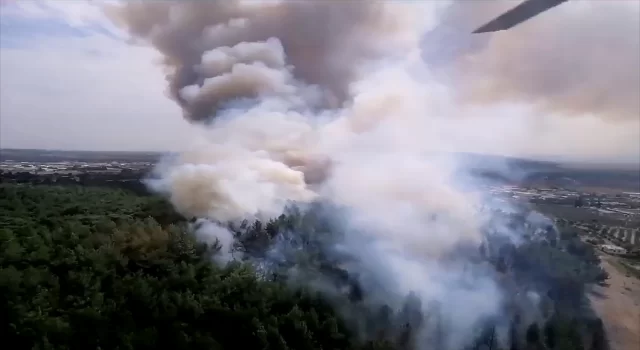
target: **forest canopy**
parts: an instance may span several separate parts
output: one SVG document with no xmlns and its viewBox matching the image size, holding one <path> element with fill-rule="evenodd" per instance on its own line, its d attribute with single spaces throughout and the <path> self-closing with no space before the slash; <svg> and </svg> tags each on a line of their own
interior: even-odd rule
<svg viewBox="0 0 640 350">
<path fill-rule="evenodd" d="M 246 258 L 224 265 L 213 263 L 220 245 L 205 245 L 192 235 L 191 224 L 179 216 L 164 199 L 153 196 L 141 196 L 119 189 L 2 184 L 0 188 L 0 306 L 0 330 L 5 342 L 15 349 L 155 349 L 160 347 L 187 349 L 435 349 L 437 344 L 416 344 L 416 332 L 425 321 L 438 318 L 437 306 L 426 312 L 414 295 L 408 295 L 404 307 L 399 312 L 387 306 L 365 307 L 363 291 L 338 264 L 309 249 L 299 263 L 310 271 L 321 271 L 346 287 L 344 296 L 331 298 L 303 285 L 292 285 L 278 268 L 272 268 L 269 275 L 258 273 L 255 261 L 285 233 L 298 232 L 307 246 L 314 246 L 312 232 L 333 229 L 313 215 L 294 210 L 268 222 L 243 223 L 240 227 L 228 226 L 236 235 Z M 478 256 L 492 264 L 503 279 L 534 287 L 541 293 L 546 314 L 538 320 L 526 320 L 518 306 L 510 308 L 506 343 L 499 340 L 498 323 L 489 321 L 469 343 L 469 349 L 606 349 L 606 339 L 600 320 L 584 311 L 584 292 L 589 284 L 607 279 L 591 249 L 569 234 L 552 239 L 534 240 L 520 246 L 502 246 L 495 255 L 489 242 L 478 250 Z"/>
</svg>

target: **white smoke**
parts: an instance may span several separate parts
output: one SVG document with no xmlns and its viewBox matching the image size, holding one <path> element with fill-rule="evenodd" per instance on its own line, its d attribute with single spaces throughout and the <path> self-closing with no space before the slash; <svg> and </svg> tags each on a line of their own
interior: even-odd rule
<svg viewBox="0 0 640 350">
<path fill-rule="evenodd" d="M 199 240 L 211 246 L 217 246 L 219 249 L 217 253 L 214 257 L 218 263 L 225 264 L 233 260 L 234 260 L 234 247 L 235 239 L 233 233 L 226 228 L 208 220 L 200 219 L 193 224 L 193 230 Z"/>
<path fill-rule="evenodd" d="M 288 204 L 322 200 L 348 209 L 345 246 L 378 280 L 384 280 L 385 292 L 372 290 L 370 294 L 399 300 L 412 291 L 425 303 L 438 302 L 447 318 L 444 323 L 452 336 L 445 341 L 443 349 L 456 349 L 471 338 L 480 320 L 499 313 L 501 305 L 500 291 L 489 269 L 471 269 L 463 263 L 445 264 L 440 260 L 462 244 L 480 244 L 482 227 L 492 222 L 487 212 L 477 210 L 485 204 L 482 191 L 471 183 L 459 183 L 466 166 L 448 152 L 495 149 L 504 150 L 519 142 L 515 139 L 500 139 L 502 131 L 526 129 L 515 120 L 489 115 L 480 108 L 457 109 L 449 90 L 432 82 L 430 69 L 422 62 L 419 40 L 424 26 L 419 19 L 434 13 L 429 6 L 396 2 L 344 6 L 357 18 L 339 15 L 340 5 L 306 1 L 257 4 L 246 7 L 222 6 L 226 10 L 207 18 L 206 10 L 219 5 L 196 5 L 137 3 L 124 11 L 124 19 L 136 36 L 152 41 L 166 56 L 167 65 L 177 70 L 168 78 L 189 119 L 209 122 L 192 148 L 161 166 L 153 187 L 167 194 L 178 211 L 187 216 L 223 221 L 270 218 L 279 215 Z M 227 255 L 234 236 L 214 224 L 197 230 L 208 240 L 216 237 Z M 345 38 L 360 38 L 349 47 L 345 40 L 316 32 L 332 25 L 347 30 Z M 172 41 L 188 37 L 196 49 Z M 486 115 L 485 119 L 470 118 L 462 112 Z M 298 27 L 282 27 L 277 21 L 297 23 Z M 371 27 L 377 28 L 378 37 L 365 33 Z M 349 76 L 335 76 L 336 70 L 344 72 Z M 310 38 L 318 38 L 318 47 Z"/>
<path fill-rule="evenodd" d="M 275 217 L 291 202 L 306 203 L 320 199 L 349 209 L 346 231 L 361 232 L 347 237 L 343 246 L 388 287 L 388 291 L 371 291 L 398 304 L 412 290 L 423 301 L 439 301 L 447 317 L 442 321 L 452 336 L 446 339 L 446 348 L 457 349 L 468 341 L 482 319 L 498 313 L 501 307 L 499 288 L 486 271 L 477 276 L 466 273 L 463 265 L 447 266 L 438 262 L 438 258 L 449 253 L 461 243 L 480 243 L 482 236 L 480 230 L 485 215 L 478 212 L 480 197 L 457 186 L 453 178 L 461 169 L 452 158 L 441 152 L 448 150 L 446 115 L 434 115 L 432 88 L 412 76 L 410 67 L 416 64 L 411 58 L 397 62 L 386 62 L 371 70 L 368 78 L 352 85 L 352 102 L 343 108 L 316 112 L 304 105 L 310 87 L 286 75 L 286 68 L 271 76 L 277 78 L 260 100 L 235 102 L 221 112 L 191 149 L 183 153 L 168 166 L 159 182 L 178 210 L 186 215 L 223 221 Z M 272 68 L 256 64 L 255 69 L 271 73 Z M 317 182 L 306 180 L 314 176 L 318 178 Z M 465 300 L 464 305 L 451 300 Z"/>
</svg>

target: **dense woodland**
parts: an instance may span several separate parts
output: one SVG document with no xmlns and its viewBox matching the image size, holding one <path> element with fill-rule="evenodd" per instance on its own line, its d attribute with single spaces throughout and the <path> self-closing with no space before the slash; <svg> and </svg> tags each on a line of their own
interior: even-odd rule
<svg viewBox="0 0 640 350">
<path fill-rule="evenodd" d="M 327 239 L 340 239 L 340 232 L 320 215 L 293 210 L 269 222 L 248 222 L 228 226 L 236 236 L 243 259 L 224 266 L 213 263 L 219 247 L 198 243 L 190 232 L 191 223 L 176 214 L 164 199 L 113 188 L 16 184 L 1 184 L 0 189 L 0 314 L 0 333 L 12 349 L 301 349 L 441 349 L 436 338 L 432 344 L 416 344 L 416 331 L 426 317 L 438 317 L 438 305 L 423 307 L 414 295 L 408 294 L 404 309 L 395 312 L 387 306 L 365 307 L 366 294 L 347 272 L 338 268 L 338 258 L 324 254 L 322 248 Z M 594 350 L 607 349 L 606 336 L 600 320 L 591 313 L 585 295 L 590 283 L 602 283 L 607 279 L 592 248 L 572 233 L 556 234 L 551 228 L 517 246 L 490 239 L 474 252 L 475 258 L 491 264 L 514 296 L 528 288 L 542 294 L 540 318 L 529 321 L 515 299 L 505 312 L 509 317 L 509 344 L 498 344 L 496 323 L 489 321 L 478 330 L 477 338 L 470 341 L 468 349 L 523 349 Z M 320 274 L 335 284 L 349 287 L 343 297 L 328 298 L 300 283 L 292 284 L 285 272 L 291 263 L 310 274 Z M 267 252 L 285 240 L 305 252 L 294 259 L 272 260 Z M 524 219 L 515 217 L 511 225 L 520 225 Z"/>
</svg>

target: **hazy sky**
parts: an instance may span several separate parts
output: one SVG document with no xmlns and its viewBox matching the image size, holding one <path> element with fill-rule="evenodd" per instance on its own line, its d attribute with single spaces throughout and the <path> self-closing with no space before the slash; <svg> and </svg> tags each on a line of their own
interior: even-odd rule
<svg viewBox="0 0 640 350">
<path fill-rule="evenodd" d="M 28 1 L 12 2 L 6 0 L 0 9 L 0 143 L 1 147 L 100 150 L 165 150 L 177 148 L 188 136 L 192 127 L 181 118 L 180 109 L 164 95 L 165 79 L 158 62 L 159 57 L 151 48 L 130 46 L 122 33 L 116 30 L 97 7 L 81 1 L 34 2 Z"/>
<path fill-rule="evenodd" d="M 196 129 L 184 120 L 178 106 L 166 96 L 166 85 L 159 55 L 152 47 L 131 44 L 126 33 L 112 24 L 97 5 L 82 1 L 22 1 L 0 0 L 0 147 L 102 150 L 175 150 L 184 146 Z M 640 154 L 640 116 L 635 118 L 633 112 L 638 105 L 639 68 L 625 69 L 639 58 L 630 54 L 639 40 L 640 20 L 636 12 L 610 11 L 599 17 L 600 9 L 592 9 L 583 13 L 567 4 L 489 41 L 488 37 L 467 37 L 468 28 L 450 26 L 444 21 L 439 27 L 444 34 L 434 31 L 428 39 L 449 43 L 458 43 L 424 54 L 435 65 L 445 62 L 442 71 L 455 70 L 448 76 L 462 94 L 473 95 L 486 102 L 508 97 L 513 99 L 540 98 L 539 90 L 566 82 L 561 71 L 551 71 L 558 58 L 565 67 L 580 69 L 564 87 L 573 82 L 594 88 L 544 99 L 543 117 L 531 123 L 525 137 L 513 136 L 513 145 L 521 148 L 523 153 L 584 159 L 593 154 L 599 160 L 637 161 Z M 442 17 L 471 25 L 481 24 L 515 3 L 511 0 L 508 6 L 485 7 L 483 11 L 454 9 L 442 13 Z M 595 104 L 602 99 L 603 112 L 621 115 L 554 117 L 560 112 L 582 112 L 581 108 L 600 108 Z M 622 80 L 632 88 L 616 92 L 615 79 Z M 570 57 L 571 50 L 585 58 L 580 65 Z M 606 56 L 623 58 L 603 67 Z M 584 41 L 600 31 L 600 41 Z M 513 62 L 527 59 L 533 63 L 518 65 Z M 515 86 L 518 80 L 529 81 L 529 85 Z M 611 31 L 586 30 L 597 28 L 596 24 Z M 618 42 L 607 35 L 624 36 Z M 554 30 L 559 26 L 567 29 L 560 34 Z M 599 79 L 611 86 L 596 86 Z M 536 57 L 541 50 L 547 50 L 549 54 Z M 623 47 L 630 48 L 626 51 L 611 52 Z M 579 49 L 570 47 L 574 43 L 582 44 Z M 613 69 L 613 74 L 606 73 L 605 69 Z M 486 137 L 502 137 L 498 133 Z M 564 109 L 553 109 L 561 104 Z M 461 104 L 467 103 L 464 95 Z"/>
</svg>

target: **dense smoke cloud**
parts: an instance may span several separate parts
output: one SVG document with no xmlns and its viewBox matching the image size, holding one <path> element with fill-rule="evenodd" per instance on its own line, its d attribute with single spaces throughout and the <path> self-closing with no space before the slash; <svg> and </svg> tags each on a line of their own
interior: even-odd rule
<svg viewBox="0 0 640 350">
<path fill-rule="evenodd" d="M 333 105 L 344 101 L 348 95 L 348 85 L 358 74 L 359 66 L 372 57 L 378 57 L 395 49 L 391 44 L 397 44 L 406 18 L 390 14 L 381 2 L 349 1 L 337 6 L 333 2 L 313 1 L 256 2 L 235 0 L 231 1 L 198 1 L 182 3 L 160 2 L 129 2 L 122 7 L 110 8 L 108 12 L 117 22 L 123 23 L 134 37 L 151 42 L 164 56 L 164 62 L 170 71 L 167 77 L 171 95 L 184 109 L 187 118 L 198 121 L 207 120 L 231 100 L 270 94 L 284 96 L 293 92 L 283 84 L 288 83 L 294 75 L 301 83 L 315 85 L 317 91 L 309 92 L 315 103 L 322 106 Z M 391 36 L 396 42 L 389 42 Z"/>
<path fill-rule="evenodd" d="M 466 92 L 477 88 L 474 72 L 464 69 L 465 59 L 494 45 L 491 40 L 468 46 L 474 50 L 457 50 L 440 65 L 424 66 L 420 37 L 434 14 L 456 11 L 444 2 L 317 1 L 249 2 L 233 1 L 191 2 L 131 2 L 109 10 L 110 16 L 128 28 L 134 38 L 149 42 L 164 55 L 171 95 L 182 107 L 188 120 L 208 122 L 201 137 L 186 151 L 158 167 L 155 179 L 149 182 L 157 191 L 165 193 L 183 215 L 221 222 L 271 218 L 282 213 L 288 205 L 326 202 L 344 209 L 339 223 L 347 234 L 341 246 L 361 264 L 348 269 L 355 274 L 374 274 L 378 284 L 386 286 L 384 291 L 362 282 L 371 294 L 396 306 L 411 291 L 427 305 L 435 301 L 447 317 L 445 325 L 451 335 L 438 349 L 458 349 L 471 339 L 481 320 L 500 314 L 502 301 L 498 284 L 490 271 L 479 268 L 470 273 L 463 254 L 453 263 L 443 263 L 462 246 L 478 247 L 487 226 L 510 238 L 518 235 L 486 211 L 478 209 L 493 205 L 484 200 L 482 188 L 466 174 L 467 163 L 449 152 L 490 149 L 502 151 L 517 147 L 530 128 L 527 123 L 494 116 L 495 111 L 462 109 L 453 102 L 461 96 L 433 81 L 434 73 L 452 69 L 471 74 Z M 205 240 L 218 239 L 225 250 L 222 260 L 230 259 L 231 234 L 220 226 L 200 224 L 200 234 Z M 486 91 L 507 89 L 499 77 L 489 76 L 499 83 Z M 569 105 L 566 99 L 550 97 L 545 103 Z M 512 133 L 496 140 L 496 129 Z M 459 20 L 472 17 L 474 13 L 453 16 Z M 525 95 L 508 91 L 506 97 Z M 426 326 L 423 336 L 428 338 L 431 330 Z M 539 88 L 548 82 L 542 79 Z"/>
<path fill-rule="evenodd" d="M 640 4 L 632 1 L 572 1 L 565 3 L 510 30 L 490 34 L 468 35 L 469 32 L 515 5 L 513 1 L 484 1 L 475 3 L 460 1 L 443 11 L 440 25 L 424 37 L 425 59 L 440 66 L 455 83 L 457 94 L 461 101 L 485 104 L 508 100 L 537 105 L 543 114 L 556 113 L 575 116 L 594 115 L 613 122 L 624 120 L 638 123 L 640 116 Z"/>
</svg>

